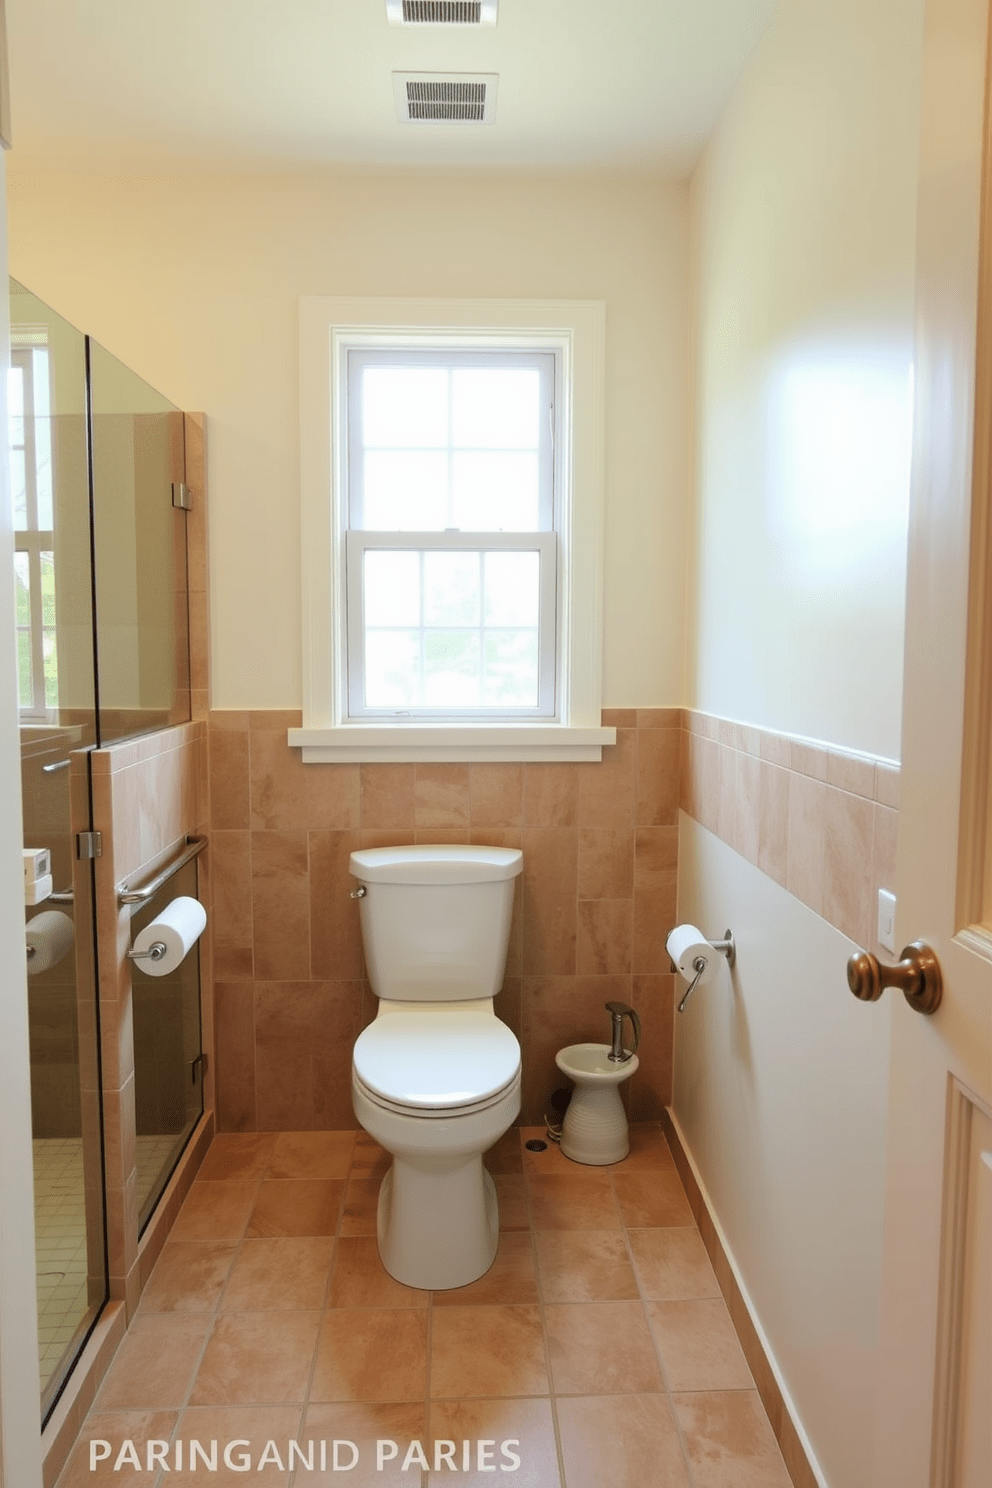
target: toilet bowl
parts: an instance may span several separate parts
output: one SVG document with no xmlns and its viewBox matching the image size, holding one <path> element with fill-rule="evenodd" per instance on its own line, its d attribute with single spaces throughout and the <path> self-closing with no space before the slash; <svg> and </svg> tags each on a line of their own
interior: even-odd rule
<svg viewBox="0 0 992 1488">
<path fill-rule="evenodd" d="M 360 1123 L 393 1157 L 379 1191 L 377 1241 L 385 1269 L 397 1280 L 419 1289 L 442 1290 L 467 1285 L 486 1272 L 495 1258 L 499 1232 L 496 1192 L 481 1155 L 509 1129 L 520 1110 L 520 1048 L 514 1034 L 495 1016 L 493 998 L 502 980 L 515 879 L 523 862 L 519 850 L 420 846 L 352 853 L 351 870 L 359 882 L 361 924 L 370 979 L 379 1000 L 377 1017 L 355 1040 L 352 1070 L 352 1103 Z"/>
</svg>

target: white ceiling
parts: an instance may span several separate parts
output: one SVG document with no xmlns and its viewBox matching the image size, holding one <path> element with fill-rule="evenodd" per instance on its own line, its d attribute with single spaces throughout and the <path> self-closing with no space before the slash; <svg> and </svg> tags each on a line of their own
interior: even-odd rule
<svg viewBox="0 0 992 1488">
<path fill-rule="evenodd" d="M 778 0 L 501 0 L 498 28 L 390 28 L 383 0 L 7 0 L 15 161 L 41 157 L 84 169 L 235 164 L 333 164 L 350 166 L 601 167 L 683 173 L 690 169 Z M 495 126 L 401 126 L 396 122 L 391 79 L 393 70 L 495 72 L 500 76 Z"/>
</svg>

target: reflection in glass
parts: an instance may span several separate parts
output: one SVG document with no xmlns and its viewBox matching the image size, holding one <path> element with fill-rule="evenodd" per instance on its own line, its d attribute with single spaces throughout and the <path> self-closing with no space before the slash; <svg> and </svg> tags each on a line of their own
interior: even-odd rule
<svg viewBox="0 0 992 1488">
<path fill-rule="evenodd" d="M 199 946 L 195 945 L 175 970 L 158 978 L 145 973 L 140 960 L 132 963 L 137 1163 L 139 1230 L 145 1226 L 203 1109 L 200 1010 Z M 192 862 L 175 874 L 147 904 L 136 908 L 131 919 L 131 941 L 176 896 L 197 897 L 196 863 Z"/>
<path fill-rule="evenodd" d="M 184 721 L 190 718 L 185 514 L 172 505 L 172 484 L 184 480 L 184 421 L 176 407 L 91 339 L 89 344 L 92 429 L 100 740 L 102 744 Z"/>
</svg>

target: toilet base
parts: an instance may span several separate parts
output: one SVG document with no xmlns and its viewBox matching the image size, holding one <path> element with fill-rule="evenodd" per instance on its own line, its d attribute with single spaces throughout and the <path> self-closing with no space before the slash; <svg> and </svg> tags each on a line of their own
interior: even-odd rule
<svg viewBox="0 0 992 1488">
<path fill-rule="evenodd" d="M 427 1290 L 447 1290 L 468 1285 L 486 1273 L 495 1259 L 499 1229 L 497 1199 L 493 1180 L 482 1164 L 481 1154 L 472 1154 L 456 1167 L 396 1156 L 381 1184 L 377 1212 L 377 1236 L 380 1255 L 387 1272 L 404 1285 Z"/>
</svg>

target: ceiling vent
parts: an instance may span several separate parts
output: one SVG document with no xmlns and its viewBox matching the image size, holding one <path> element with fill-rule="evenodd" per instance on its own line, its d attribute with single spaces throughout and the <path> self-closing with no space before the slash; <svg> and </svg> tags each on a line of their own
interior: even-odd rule
<svg viewBox="0 0 992 1488">
<path fill-rule="evenodd" d="M 386 0 L 387 17 L 390 24 L 396 26 L 485 26 L 494 27 L 497 23 L 498 0 Z"/>
<path fill-rule="evenodd" d="M 393 73 L 394 92 L 399 120 L 404 123 L 494 124 L 498 74 L 415 73 Z"/>
</svg>

